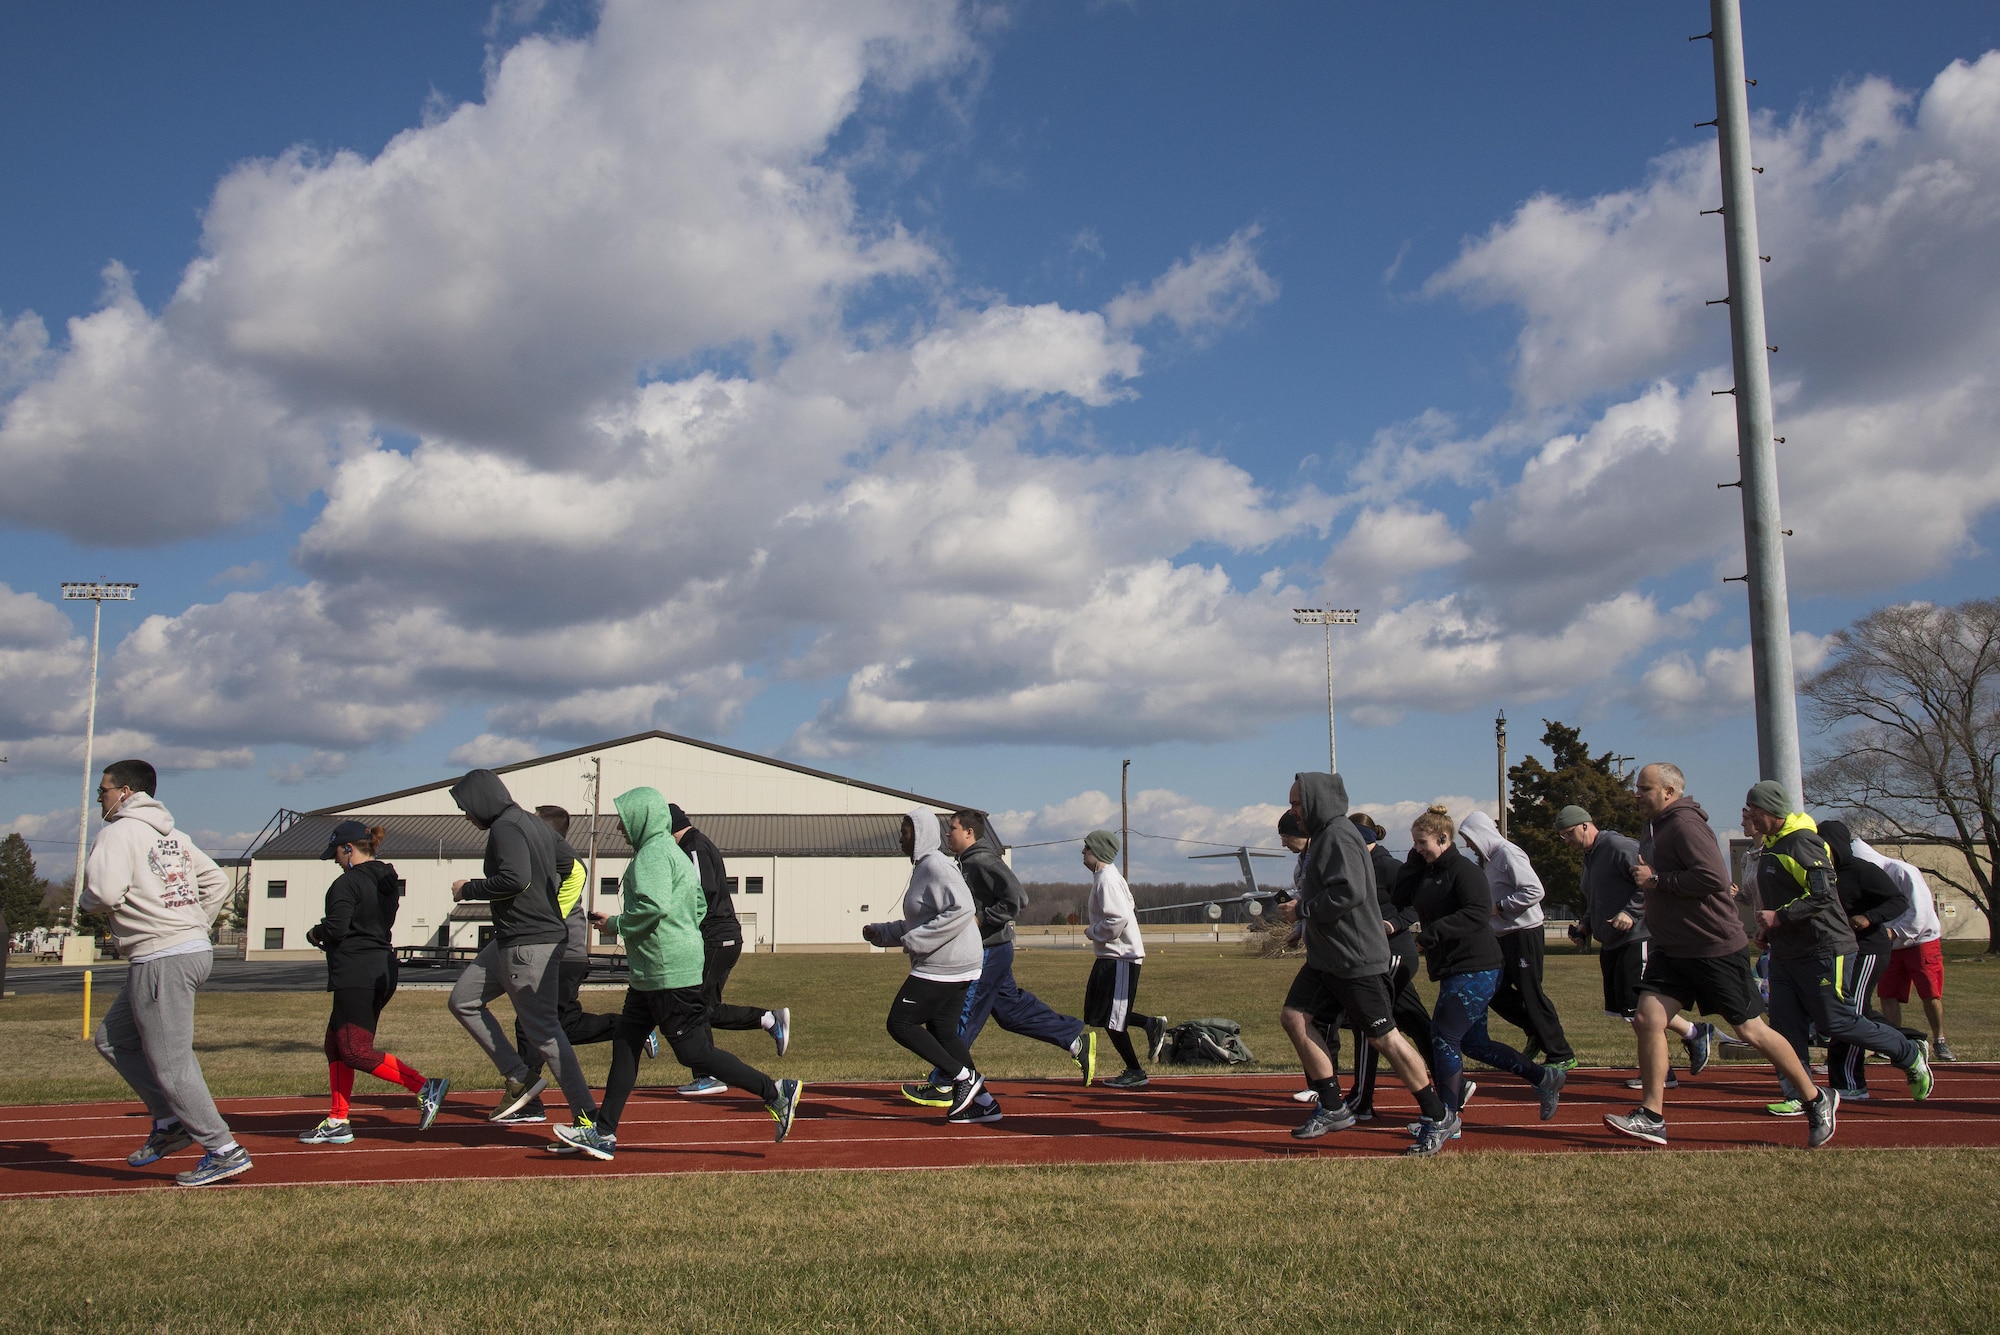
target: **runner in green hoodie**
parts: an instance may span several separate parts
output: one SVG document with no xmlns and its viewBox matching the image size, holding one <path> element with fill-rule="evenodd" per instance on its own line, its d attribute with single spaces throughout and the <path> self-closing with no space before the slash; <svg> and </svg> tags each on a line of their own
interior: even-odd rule
<svg viewBox="0 0 2000 1335">
<path fill-rule="evenodd" d="M 707 907 L 698 873 L 672 836 L 670 805 L 656 789 L 641 786 L 616 797 L 615 805 L 634 853 L 621 882 L 622 913 L 610 916 L 591 914 L 593 923 L 624 938 L 629 968 L 629 986 L 613 1042 L 613 1059 L 603 1100 L 594 1123 L 554 1127 L 558 1150 L 575 1149 L 602 1161 L 614 1158 L 617 1125 L 635 1081 L 645 1039 L 656 1027 L 682 1063 L 760 1097 L 777 1123 L 775 1140 L 784 1141 L 797 1110 L 802 1084 L 796 1080 L 775 1081 L 713 1044 L 703 987 L 704 945 L 700 927 Z"/>
</svg>

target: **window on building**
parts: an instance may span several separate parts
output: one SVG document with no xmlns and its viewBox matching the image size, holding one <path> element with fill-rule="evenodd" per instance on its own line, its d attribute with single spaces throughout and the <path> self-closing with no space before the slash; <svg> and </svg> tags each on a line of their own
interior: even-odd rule
<svg viewBox="0 0 2000 1335">
<path fill-rule="evenodd" d="M 265 928 L 264 939 L 264 950 L 284 950 L 284 928 L 280 927 Z M 276 884 L 282 886 L 282 882 Z"/>
<path fill-rule="evenodd" d="M 407 894 L 408 887 L 406 879 L 398 877 L 396 881 L 396 885 L 399 896 Z"/>
<path fill-rule="evenodd" d="M 764 893 L 764 877 L 746 877 L 744 883 L 745 887 L 744 893 L 750 895 L 760 895 Z"/>
<path fill-rule="evenodd" d="M 725 877 L 725 889 L 726 893 L 733 896 L 739 892 L 739 878 L 735 877 Z"/>
<path fill-rule="evenodd" d="M 600 878 L 600 895 L 615 896 L 620 893 L 620 878 L 615 877 Z"/>
<path fill-rule="evenodd" d="M 272 880 L 267 883 L 267 899 L 285 899 L 287 892 L 287 882 L 283 880 Z"/>
</svg>

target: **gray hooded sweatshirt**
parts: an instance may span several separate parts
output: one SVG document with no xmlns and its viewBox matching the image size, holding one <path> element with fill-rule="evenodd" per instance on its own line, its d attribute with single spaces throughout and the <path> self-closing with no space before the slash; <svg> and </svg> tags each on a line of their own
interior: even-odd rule
<svg viewBox="0 0 2000 1335">
<path fill-rule="evenodd" d="M 492 770 L 474 769 L 453 785 L 449 793 L 462 812 L 487 831 L 482 878 L 467 881 L 462 892 L 463 899 L 490 901 L 495 941 L 502 947 L 566 942 L 570 932 L 558 904 L 558 890 L 575 862 L 566 845 L 540 817 L 516 804 L 501 779 Z"/>
<path fill-rule="evenodd" d="M 942 850 L 940 822 L 935 812 L 921 806 L 907 813 L 915 832 L 911 879 L 902 901 L 902 919 L 872 925 L 873 932 L 884 944 L 900 944 L 911 959 L 911 975 L 931 981 L 962 982 L 977 980 L 984 960 L 981 933 L 973 898 L 956 862 Z"/>
<path fill-rule="evenodd" d="M 1632 878 L 1632 869 L 1639 855 L 1637 842 L 1612 830 L 1600 830 L 1594 843 L 1583 853 L 1581 883 L 1585 904 L 1583 927 L 1604 948 L 1609 949 L 1649 939 L 1643 912 L 1644 895 Z M 1633 920 L 1632 928 L 1619 932 L 1610 921 L 1622 912 Z"/>
<path fill-rule="evenodd" d="M 1480 856 L 1493 900 L 1491 924 L 1496 936 L 1542 926 L 1544 918 L 1541 906 L 1545 890 L 1526 853 L 1501 836 L 1493 820 L 1482 812 L 1473 812 L 1462 822 L 1460 829 L 1465 840 Z"/>
<path fill-rule="evenodd" d="M 1372 861 L 1364 837 L 1348 819 L 1348 798 L 1341 775 L 1309 772 L 1295 775 L 1300 790 L 1303 821 L 1310 840 L 1305 854 L 1298 912 L 1309 966 L 1339 978 L 1350 979 L 1389 974 L 1393 960 L 1375 891 Z"/>
</svg>

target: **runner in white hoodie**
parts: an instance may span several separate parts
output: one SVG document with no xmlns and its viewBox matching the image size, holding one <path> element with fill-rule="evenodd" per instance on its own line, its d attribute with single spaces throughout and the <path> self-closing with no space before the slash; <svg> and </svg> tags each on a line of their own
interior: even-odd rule
<svg viewBox="0 0 2000 1335">
<path fill-rule="evenodd" d="M 1857 838 L 1852 843 L 1853 854 L 1882 868 L 1910 900 L 1908 910 L 1887 925 L 1894 947 L 1878 988 L 1879 1009 L 1892 1027 L 1902 1028 L 1902 1005 L 1907 1002 L 1913 983 L 1918 994 L 1931 1036 L 1931 1060 L 1949 1062 L 1957 1059 L 1944 1037 L 1942 929 L 1934 898 L 1921 870 L 1909 862 L 1885 856 Z"/>
<path fill-rule="evenodd" d="M 1097 954 L 1086 986 L 1084 1023 L 1105 1028 L 1125 1065 L 1123 1072 L 1102 1082 L 1109 1088 L 1134 1089 L 1146 1086 L 1149 1080 L 1128 1037 L 1128 1027 L 1136 1025 L 1146 1032 L 1149 1056 L 1157 1061 L 1164 1042 L 1166 1018 L 1145 1015 L 1133 1009 L 1145 952 L 1131 892 L 1115 863 L 1118 849 L 1118 838 L 1107 830 L 1094 830 L 1084 840 L 1083 862 L 1093 875 L 1093 887 L 1087 902 L 1088 925 L 1085 934 Z"/>
<path fill-rule="evenodd" d="M 1543 909 L 1544 887 L 1525 852 L 1502 837 L 1492 818 L 1476 810 L 1463 820 L 1459 834 L 1483 867 L 1493 900 L 1491 924 L 1505 961 L 1500 985 L 1490 1004 L 1490 1010 L 1529 1036 L 1529 1057 L 1538 1049 L 1544 1063 L 1568 1070 L 1578 1065 L 1558 1015 L 1543 986 L 1545 933 Z"/>
<path fill-rule="evenodd" d="M 146 1144 L 127 1158 L 132 1166 L 145 1166 L 198 1141 L 206 1152 L 196 1168 L 175 1175 L 178 1185 L 203 1187 L 249 1170 L 252 1159 L 234 1138 L 209 1093 L 193 1048 L 194 996 L 212 969 L 209 929 L 230 895 L 227 879 L 214 862 L 176 829 L 171 813 L 156 799 L 157 773 L 143 760 L 121 760 L 105 769 L 98 791 L 104 824 L 88 857 L 81 909 L 109 913 L 111 931 L 130 964 L 125 985 L 95 1031 L 95 1046 L 142 1099 L 155 1122 Z"/>
</svg>

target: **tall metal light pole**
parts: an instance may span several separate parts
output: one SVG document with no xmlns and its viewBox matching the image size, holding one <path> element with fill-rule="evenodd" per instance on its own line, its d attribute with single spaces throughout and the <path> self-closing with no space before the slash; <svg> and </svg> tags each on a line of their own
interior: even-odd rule
<svg viewBox="0 0 2000 1335">
<path fill-rule="evenodd" d="M 66 582 L 61 585 L 62 598 L 67 601 L 88 600 L 94 604 L 91 667 L 76 866 L 73 881 L 70 926 L 74 932 L 85 874 L 88 825 L 95 774 L 93 770 L 94 728 L 99 662 L 102 602 L 108 600 L 130 601 L 134 598 L 138 587 L 136 583 L 97 582 Z"/>
<path fill-rule="evenodd" d="M 1497 753 L 1497 825 L 1502 838 L 1507 837 L 1509 808 L 1506 779 L 1506 768 L 1507 741 L 1505 713 L 1503 707 L 1496 717 L 1495 730 Z"/>
<path fill-rule="evenodd" d="M 1804 809 L 1786 579 L 1774 446 L 1776 442 L 1771 399 L 1739 0 L 1710 0 L 1713 56 L 1721 182 L 1727 270 L 1734 384 L 1726 393 L 1734 395 L 1738 436 L 1755 711 L 1760 777 L 1777 780 L 1788 792 L 1793 809 Z"/>
<path fill-rule="evenodd" d="M 1121 766 L 1121 818 L 1120 835 L 1121 875 L 1129 880 L 1129 812 L 1128 789 L 1130 758 L 1123 760 Z"/>
<path fill-rule="evenodd" d="M 1331 628 L 1336 625 L 1358 625 L 1359 609 L 1294 608 L 1294 621 L 1300 625 L 1321 625 L 1325 634 L 1329 739 L 1329 773 L 1337 773 L 1335 737 L 1333 675 L 1331 652 Z"/>
</svg>

